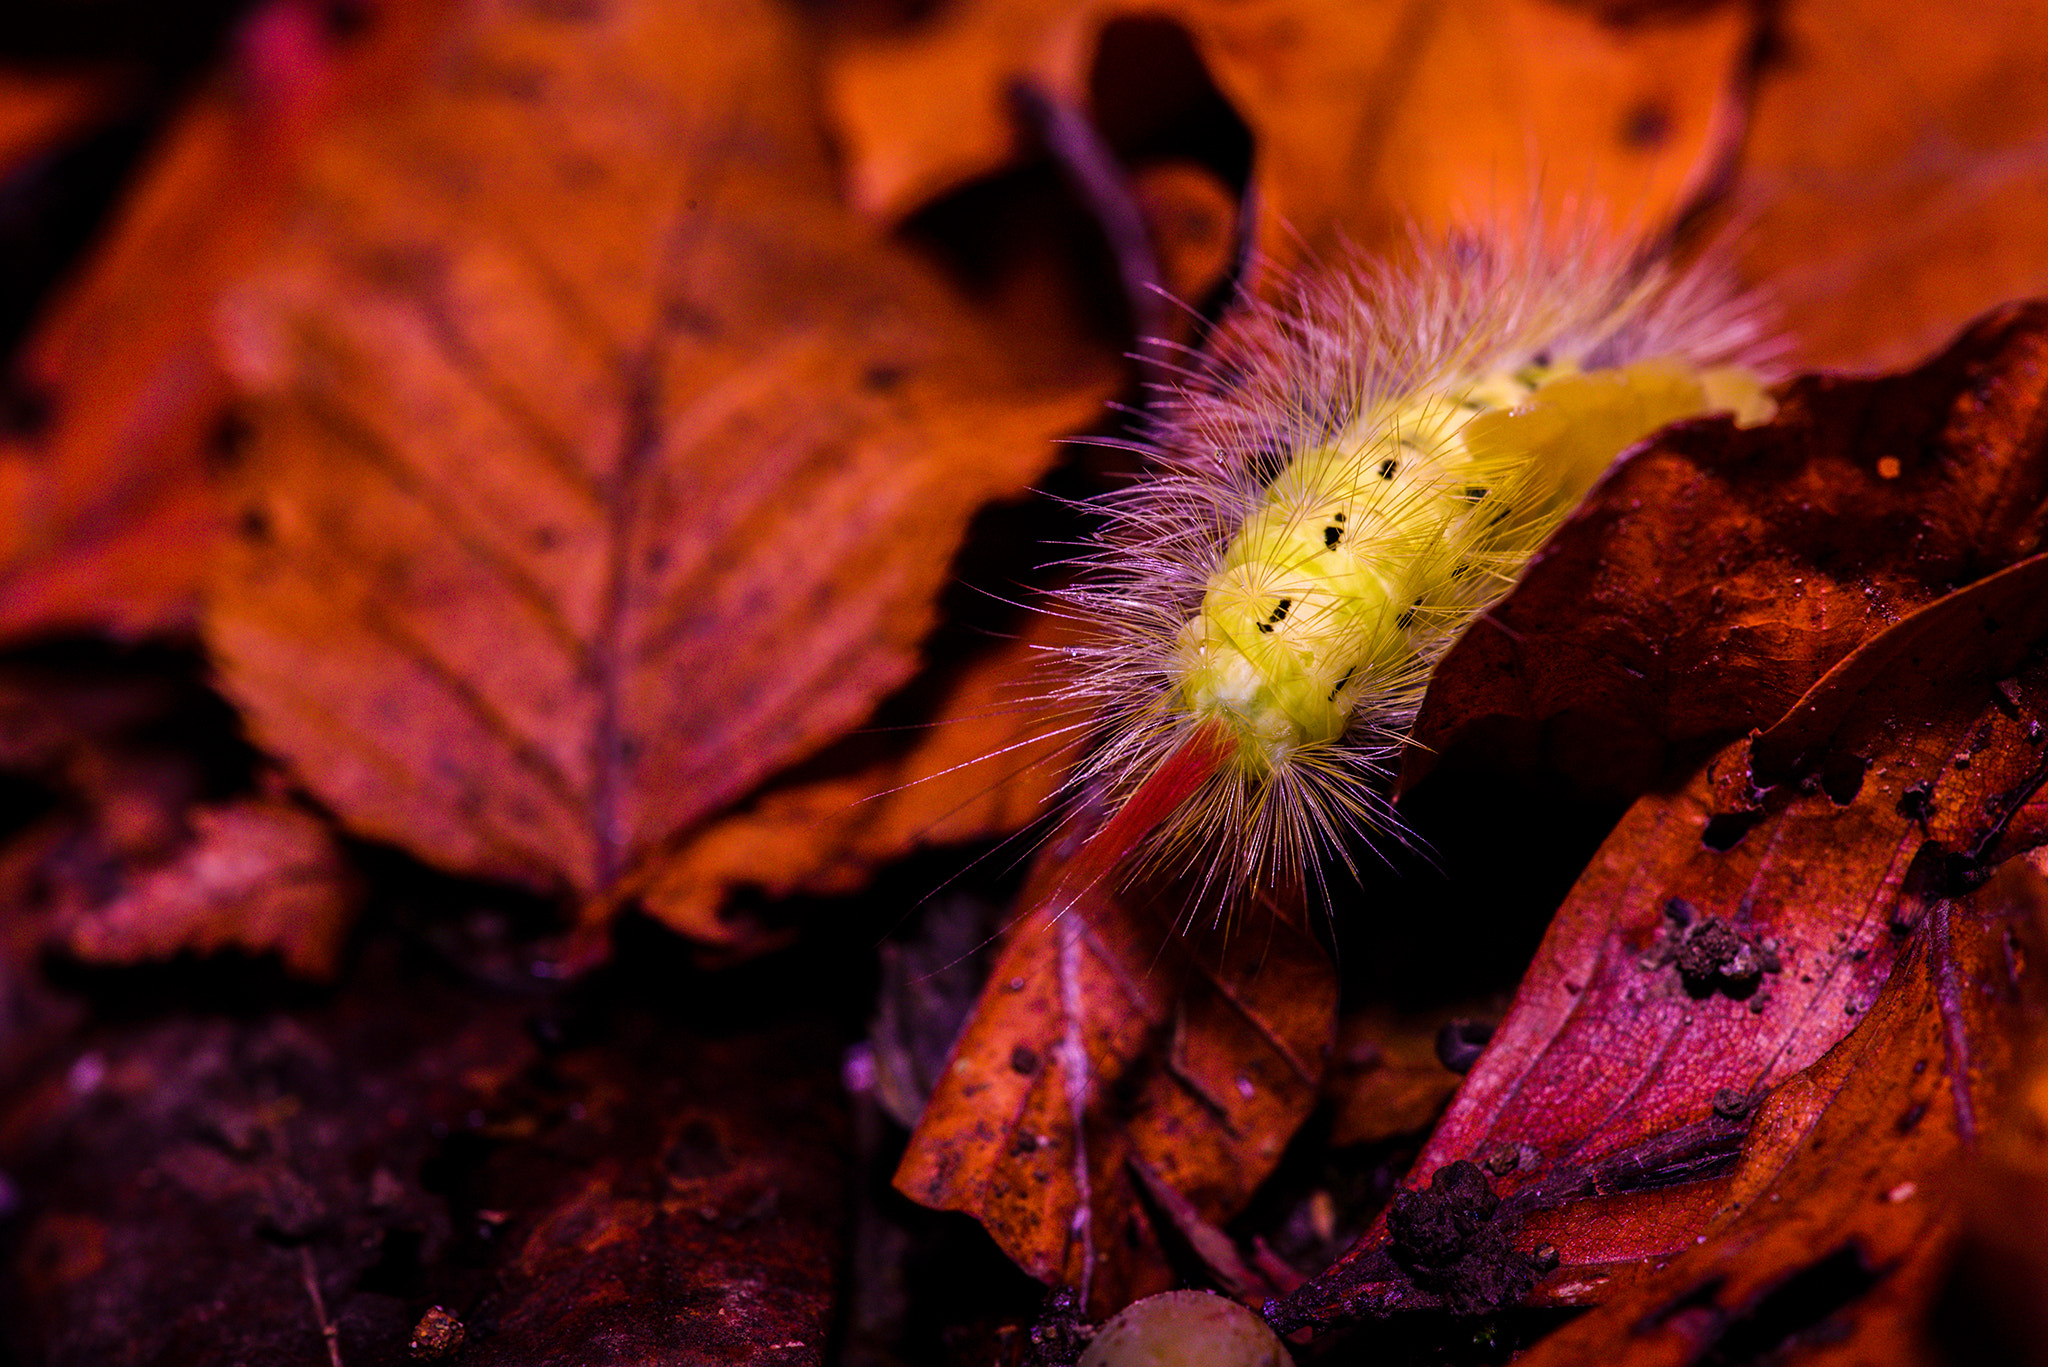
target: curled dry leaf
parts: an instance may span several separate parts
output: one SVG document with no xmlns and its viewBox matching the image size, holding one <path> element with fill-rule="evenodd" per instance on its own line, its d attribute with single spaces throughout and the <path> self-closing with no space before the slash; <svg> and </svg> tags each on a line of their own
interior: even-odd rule
<svg viewBox="0 0 2048 1367">
<path fill-rule="evenodd" d="M 224 529 L 224 512 L 209 463 L 229 393 L 209 340 L 216 293 L 273 232 L 305 140 L 340 100 L 376 90 L 417 40 L 421 5 L 389 5 L 354 47 L 336 48 L 327 37 L 320 6 L 307 0 L 272 0 L 251 10 L 237 32 L 230 62 L 173 118 L 85 268 L 49 309 L 14 364 L 14 380 L 35 410 L 35 421 L 0 437 L 0 638 L 80 626 L 132 635 L 189 626 L 210 555 Z"/>
<path fill-rule="evenodd" d="M 1098 354 L 1062 338 L 996 336 L 927 270 L 849 219 L 832 198 L 827 152 L 805 96 L 810 53 L 793 14 L 748 0 L 679 5 L 624 0 L 607 6 L 485 5 L 449 36 L 432 82 L 321 143 L 286 251 L 240 293 L 227 326 L 241 379 L 260 395 L 241 535 L 214 585 L 206 631 L 255 733 L 348 823 L 446 867 L 574 893 L 596 911 L 656 866 L 669 842 L 852 726 L 911 674 L 967 519 L 987 501 L 1025 488 L 1053 458 L 1049 438 L 1093 414 L 1111 373 Z"/>
<path fill-rule="evenodd" d="M 274 801 L 255 800 L 190 812 L 191 842 L 163 865 L 139 872 L 111 900 L 93 905 L 74 901 L 58 910 L 65 947 L 84 960 L 115 965 L 168 957 L 185 950 L 206 953 L 232 948 L 255 954 L 275 952 L 289 971 L 313 979 L 331 979 L 355 908 L 352 881 L 325 822 L 308 813 Z"/>
<path fill-rule="evenodd" d="M 1009 931 L 986 988 L 919 1122 L 895 1179 L 898 1189 L 923 1204 L 972 1214 L 1016 1263 L 1041 1280 L 1086 1288 L 1094 1317 L 1174 1283 L 1144 1193 L 1161 1187 L 1187 1202 L 1182 1214 L 1217 1224 L 1240 1208 L 1313 1106 L 1334 1035 L 1337 979 L 1322 948 L 1304 926 L 1265 902 L 1226 924 L 1172 925 L 1158 908 L 1176 904 L 1158 887 L 1113 894 L 1101 885 L 1070 897 L 1060 886 L 1064 848 L 1042 861 L 1021 904 L 1031 908 Z"/>
<path fill-rule="evenodd" d="M 2048 1225 L 2048 1025 L 2036 1011 L 2019 1043 L 2020 1071 L 1990 1109 L 1980 1144 L 1966 1158 L 1959 1180 L 1936 1187 L 1936 1194 L 1953 1191 L 1960 1201 L 1963 1226 L 1953 1262 L 1931 1318 L 1937 1332 L 1971 1346 L 1986 1360 L 2039 1361 L 2048 1358 L 2048 1307 L 2039 1290 L 2048 1283 L 2048 1252 L 2039 1235 Z M 2033 880 L 2008 874 L 2009 887 L 2023 895 L 2027 910 L 2014 938 L 2033 972 L 2048 944 L 2048 850 L 2038 849 L 2024 862 L 2035 871 Z"/>
<path fill-rule="evenodd" d="M 2038 555 L 1925 607 L 1854 651 L 1771 730 L 1723 749 L 1676 794 L 1645 797 L 1627 814 L 1558 912 L 1511 1009 L 1415 1165 L 1419 1176 L 1462 1158 L 1492 1169 L 1525 1250 L 1548 1245 L 1564 1267 L 1537 1297 L 1566 1303 L 1604 1297 L 1687 1243 L 1732 1199 L 1725 1172 L 1755 1104 L 1817 1061 L 1868 1012 L 1910 944 L 1942 961 L 1923 927 L 2010 848 L 2000 843 L 2008 822 L 2048 776 L 2048 555 Z M 1281 1308 L 1281 1321 L 1295 1326 L 1419 1300 L 1381 1226 Z"/>
<path fill-rule="evenodd" d="M 1913 372 L 1885 379 L 1804 378 L 1787 387 L 1774 423 L 1741 431 L 1715 419 L 1672 427 L 1617 466 L 1534 562 L 1513 593 L 1469 631 L 1440 665 L 1416 726 L 1402 781 L 1408 787 L 1462 743 L 1496 763 L 1540 765 L 1602 792 L 1632 797 L 1657 780 L 1674 754 L 1682 760 L 1778 717 L 1851 648 L 1909 611 L 2048 545 L 2048 454 L 2037 437 L 2048 399 L 2048 302 L 2004 307 L 1976 323 L 1942 354 Z"/>
<path fill-rule="evenodd" d="M 1109 0 L 1076 0 L 1050 7 L 1032 0 L 974 0 L 903 33 L 867 34 L 840 43 L 827 67 L 828 100 L 849 154 L 851 194 L 867 211 L 893 218 L 1016 157 L 1018 132 L 1007 94 L 1013 80 L 1026 77 L 1077 108 L 1119 82 L 1158 88 L 1150 63 L 1171 62 L 1186 41 L 1253 134 L 1263 251 L 1286 259 L 1302 238 L 1318 247 L 1384 241 L 1418 219 L 1435 222 L 1496 210 L 1517 212 L 1539 186 L 1608 209 L 1632 225 L 1659 225 L 1689 198 L 1739 125 L 1738 89 L 1754 20 L 1743 5 L 1705 5 L 1625 28 L 1544 0 L 1453 0 L 1452 4 L 1362 5 L 1309 0 L 1254 6 L 1197 0 L 1137 6 Z M 1105 55 L 1104 31 L 1121 22 L 1131 26 L 1115 49 L 1133 62 L 1126 70 Z"/>
</svg>

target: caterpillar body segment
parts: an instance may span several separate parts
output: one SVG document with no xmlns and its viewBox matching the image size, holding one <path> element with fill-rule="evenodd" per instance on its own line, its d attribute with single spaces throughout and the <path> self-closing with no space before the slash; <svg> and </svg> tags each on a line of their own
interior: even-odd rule
<svg viewBox="0 0 2048 1367">
<path fill-rule="evenodd" d="M 1062 696 L 1100 709 L 1100 740 L 1077 774 L 1113 811 L 1088 862 L 1108 867 L 1128 857 L 1206 869 L 1230 900 L 1258 880 L 1300 878 L 1329 853 L 1349 863 L 1353 836 L 1401 839 L 1384 782 L 1436 662 L 1471 621 L 1505 593 L 1550 532 L 1620 452 L 1672 421 L 1720 411 L 1747 425 L 1768 419 L 1773 406 L 1751 358 L 1760 339 L 1753 313 L 1709 276 L 1672 272 L 1584 242 L 1553 252 L 1459 242 L 1422 250 L 1403 267 L 1365 265 L 1301 278 L 1278 305 L 1249 305 L 1222 328 L 1209 358 L 1153 431 L 1155 476 L 1101 501 L 1107 521 L 1070 603 L 1100 629 L 1070 655 L 1075 668 Z"/>
</svg>

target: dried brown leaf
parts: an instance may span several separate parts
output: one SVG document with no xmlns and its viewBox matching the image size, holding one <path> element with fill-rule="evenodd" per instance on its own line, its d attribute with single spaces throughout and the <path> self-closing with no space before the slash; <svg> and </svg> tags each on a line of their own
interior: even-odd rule
<svg viewBox="0 0 2048 1367">
<path fill-rule="evenodd" d="M 1028 485 L 1052 459 L 1048 437 L 1087 418 L 1107 386 L 1102 357 L 1063 338 L 996 336 L 924 267 L 849 220 L 833 199 L 828 154 L 806 99 L 807 36 L 785 11 L 736 0 L 698 5 L 492 6 L 449 36 L 433 81 L 321 144 L 287 251 L 241 295 L 230 327 L 244 380 L 262 393 L 241 538 L 214 588 L 207 634 L 256 733 L 351 825 L 453 869 L 570 891 L 601 907 L 680 835 L 854 724 L 912 674 L 948 564 L 975 509 Z"/>
<path fill-rule="evenodd" d="M 2011 1095 L 2023 1042 L 2040 1029 L 2043 1004 L 2038 958 L 2048 895 L 2038 872 L 2018 864 L 1973 897 L 1936 906 L 1859 1028 L 1827 1055 L 1779 1088 L 1763 1106 L 1720 1205 L 1696 1242 L 1636 1287 L 1554 1335 L 1523 1359 L 1538 1366 L 1599 1360 L 1634 1367 L 1687 1364 L 1741 1352 L 1797 1364 L 1926 1363 L 1954 1360 L 1935 1351 L 1927 1333 L 1928 1312 L 1942 1288 L 1963 1208 L 1956 1198 L 1961 1157 L 2015 1137 Z"/>
<path fill-rule="evenodd" d="M 1459 1075 L 1445 1067 L 1436 1050 L 1438 1031 L 1452 1019 L 1447 1011 L 1418 1016 L 1379 1006 L 1347 1012 L 1341 1022 L 1334 1063 L 1323 1087 L 1331 1112 L 1330 1143 L 1334 1146 L 1372 1142 L 1425 1130 L 1437 1117 L 1459 1085 Z"/>
<path fill-rule="evenodd" d="M 1063 779 L 1064 740 L 1047 720 L 1046 709 L 1021 693 L 1020 681 L 1033 677 L 1046 647 L 1071 635 L 1071 627 L 1048 614 L 1033 620 L 1029 636 L 977 656 L 947 678 L 925 680 L 941 696 L 906 749 L 902 734 L 854 735 L 773 782 L 740 808 L 690 836 L 652 866 L 635 893 L 644 910 L 700 943 L 742 952 L 756 945 L 761 929 L 726 914 L 727 893 L 739 885 L 776 900 L 796 894 L 827 895 L 850 893 L 881 864 L 921 845 L 969 841 L 1017 830 L 1037 815 Z"/>
<path fill-rule="evenodd" d="M 924 1111 L 896 1176 L 897 1188 L 923 1204 L 972 1214 L 1020 1267 L 1046 1281 L 1088 1288 L 1091 1313 L 1101 1315 L 1175 1281 L 1140 1195 L 1149 1183 L 1175 1192 L 1193 1217 L 1219 1224 L 1243 1205 L 1313 1106 L 1335 1032 L 1336 980 L 1328 958 L 1307 929 L 1264 902 L 1226 924 L 1172 925 L 1160 909 L 1176 903 L 1162 889 L 1064 894 L 1059 855 L 1042 863 L 1022 904 L 1032 909 L 1011 928 L 979 1003 Z"/>
</svg>

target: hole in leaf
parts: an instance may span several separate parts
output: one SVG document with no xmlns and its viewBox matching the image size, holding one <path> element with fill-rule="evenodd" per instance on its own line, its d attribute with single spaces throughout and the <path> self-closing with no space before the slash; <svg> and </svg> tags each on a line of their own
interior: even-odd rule
<svg viewBox="0 0 2048 1367">
<path fill-rule="evenodd" d="M 1844 753 L 1830 756 L 1822 768 L 1821 787 L 1832 802 L 1839 806 L 1848 806 L 1860 792 L 1868 765 L 1867 759 L 1857 755 Z"/>
<path fill-rule="evenodd" d="M 1708 849 L 1724 853 L 1733 849 L 1764 816 L 1762 811 L 1718 813 L 1709 820 L 1702 834 L 1702 842 Z"/>
</svg>

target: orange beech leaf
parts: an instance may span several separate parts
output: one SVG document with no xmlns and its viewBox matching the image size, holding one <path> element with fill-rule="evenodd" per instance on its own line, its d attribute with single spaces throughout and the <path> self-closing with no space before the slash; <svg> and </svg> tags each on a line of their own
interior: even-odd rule
<svg viewBox="0 0 2048 1367">
<path fill-rule="evenodd" d="M 354 911 L 353 884 L 326 823 L 308 813 L 271 801 L 254 800 L 223 807 L 195 809 L 190 815 L 192 841 L 160 866 L 139 871 L 112 899 L 92 906 L 74 901 L 57 910 L 65 947 L 84 960 L 109 965 L 164 958 L 183 951 L 211 953 L 228 947 L 255 954 L 275 951 L 291 973 L 314 979 L 331 979 Z"/>
<path fill-rule="evenodd" d="M 2048 292 L 2048 168 L 2038 151 L 2048 132 L 2048 46 L 2039 41 L 2048 10 L 2039 0 L 2013 0 L 1974 11 L 1966 24 L 1911 0 L 1797 0 L 1774 9 L 1773 39 L 1758 87 L 1737 195 L 1744 269 L 1779 301 L 1796 360 L 1804 366 L 1896 366 L 1928 353 L 1961 321 L 2007 299 Z"/>
<path fill-rule="evenodd" d="M 1723 749 L 1676 794 L 1645 797 L 1625 817 L 1559 911 L 1511 1008 L 1415 1165 L 1417 1181 L 1462 1158 L 1491 1169 L 1521 1252 L 1545 1247 L 1562 1269 L 1534 1294 L 1567 1303 L 1601 1299 L 1691 1241 L 1732 1197 L 1726 1170 L 1757 1102 L 1821 1058 L 1869 1009 L 1905 956 L 1936 954 L 1952 901 L 1982 875 L 2009 818 L 2048 778 L 2048 557 L 2038 555 L 1930 605 L 1873 638 L 1814 686 L 1777 727 Z M 1332 1268 L 1288 1299 L 1280 1322 L 1298 1326 L 1378 1307 L 1460 1299 L 1455 1277 L 1408 1276 L 1399 1239 L 1385 1222 Z"/>
<path fill-rule="evenodd" d="M 687 837 L 651 867 L 633 890 L 643 909 L 701 944 L 747 953 L 764 942 L 762 929 L 727 913 L 727 893 L 742 886 L 771 899 L 853 893 L 882 864 L 918 846 L 969 841 L 1018 830 L 1035 818 L 1063 780 L 1068 743 L 1020 681 L 1040 676 L 1044 650 L 1072 636 L 1072 626 L 1049 613 L 1033 617 L 1027 637 L 972 656 L 958 669 L 929 669 L 914 687 L 918 699 L 939 695 L 906 747 L 900 732 L 857 732 L 776 778 L 743 805 Z"/>
<path fill-rule="evenodd" d="M 1075 895 L 1062 888 L 1063 861 L 1073 855 L 1071 835 L 1037 869 L 1020 905 L 1032 908 L 1010 930 L 981 997 L 912 1136 L 895 1179 L 898 1190 L 926 1205 L 970 1213 L 1018 1265 L 1042 1280 L 1085 1288 L 1095 1316 L 1175 1283 L 1141 1192 L 1164 1187 L 1187 1203 L 1181 1214 L 1218 1224 L 1240 1208 L 1313 1106 L 1334 1037 L 1337 982 L 1324 950 L 1306 928 L 1266 901 L 1224 924 L 1173 925 L 1159 908 L 1176 903 L 1156 886 L 1117 892 L 1100 883 Z"/>
<path fill-rule="evenodd" d="M 1452 0 L 1449 4 L 1363 5 L 1306 0 L 1251 6 L 1207 0 L 1138 5 L 1110 0 L 979 0 L 947 8 L 913 29 L 846 39 L 827 64 L 828 98 L 847 147 L 852 197 L 868 211 L 892 218 L 1017 156 L 1019 131 L 1005 92 L 1024 77 L 1077 107 L 1120 82 L 1155 83 L 1142 41 L 1135 69 L 1122 69 L 1105 56 L 1104 30 L 1180 28 L 1254 138 L 1262 249 L 1280 260 L 1294 256 L 1302 239 L 1317 247 L 1384 241 L 1418 220 L 1435 223 L 1488 213 L 1518 214 L 1540 188 L 1553 205 L 1604 206 L 1622 228 L 1659 226 L 1695 192 L 1741 122 L 1738 89 L 1754 21 L 1746 6 L 1708 4 L 1624 26 L 1544 0 Z"/>
<path fill-rule="evenodd" d="M 1000 334 L 921 264 L 848 217 L 833 198 L 828 153 L 806 95 L 807 37 L 790 14 L 749 0 L 674 6 L 644 1 L 600 7 L 486 6 L 448 35 L 432 82 L 340 129 L 314 152 L 288 245 L 238 293 L 223 325 L 242 381 L 257 397 L 239 537 L 212 588 L 206 634 L 255 733 L 350 825 L 448 868 L 573 893 L 598 913 L 694 827 L 857 723 L 912 674 L 968 519 L 987 502 L 1025 489 L 1052 461 L 1051 436 L 1088 420 L 1109 387 L 1112 366 L 1070 336 Z M 776 876 L 773 843 L 756 855 L 760 878 Z"/>
<path fill-rule="evenodd" d="M 1404 788 L 1452 756 L 1557 771 L 1598 792 L 1632 798 L 1655 782 L 1673 756 L 1683 762 L 1747 729 L 1771 723 L 1848 651 L 1902 614 L 2048 545 L 2048 452 L 2034 435 L 2048 410 L 2048 302 L 1998 309 L 1918 370 L 1887 379 L 1803 378 L 1786 387 L 1775 422 L 1742 431 L 1716 419 L 1671 427 L 1623 460 L 1538 556 L 1514 592 L 1467 633 L 1438 667 L 1404 764 Z"/>
<path fill-rule="evenodd" d="M 329 41 L 319 6 L 307 0 L 273 0 L 252 10 L 236 33 L 230 62 L 175 115 L 85 267 L 50 307 L 15 362 L 16 378 L 41 412 L 33 431 L 0 437 L 0 638 L 80 626 L 131 634 L 186 627 L 226 517 L 210 466 L 229 394 L 209 340 L 216 294 L 274 232 L 304 142 L 339 102 L 371 95 L 410 57 L 427 3 L 381 5 L 365 39 L 350 47 Z"/>
</svg>

